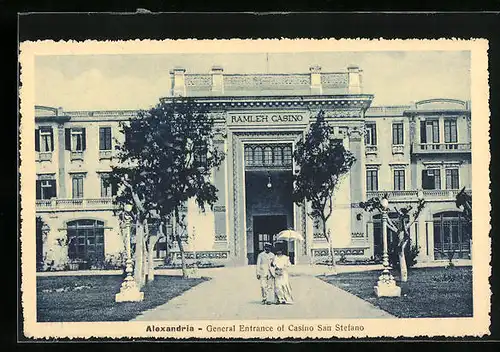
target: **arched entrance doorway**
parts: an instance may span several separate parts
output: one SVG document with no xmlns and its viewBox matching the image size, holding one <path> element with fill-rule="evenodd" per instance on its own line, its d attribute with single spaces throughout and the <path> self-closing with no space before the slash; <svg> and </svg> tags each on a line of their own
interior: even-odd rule
<svg viewBox="0 0 500 352">
<path fill-rule="evenodd" d="M 447 211 L 434 214 L 433 216 L 434 236 L 434 259 L 448 259 L 449 257 L 466 259 L 470 259 L 471 242 L 470 244 L 471 237 L 467 230 L 467 221 L 459 211 Z"/>
<path fill-rule="evenodd" d="M 67 223 L 68 253 L 69 260 L 83 261 L 91 265 L 99 263 L 103 261 L 105 256 L 104 247 L 104 222 L 102 221 L 89 219 L 85 219 L 81 220 L 75 220 Z"/>
</svg>

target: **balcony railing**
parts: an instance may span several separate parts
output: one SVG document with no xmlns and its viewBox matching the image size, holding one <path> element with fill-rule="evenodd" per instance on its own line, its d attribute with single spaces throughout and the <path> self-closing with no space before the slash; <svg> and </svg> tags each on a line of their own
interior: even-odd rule
<svg viewBox="0 0 500 352">
<path fill-rule="evenodd" d="M 113 155 L 113 151 L 111 150 L 100 150 L 99 153 L 99 158 L 100 160 L 107 159 L 112 159 Z"/>
<path fill-rule="evenodd" d="M 462 153 L 471 151 L 471 143 L 414 143 L 412 146 L 412 153 L 436 153 L 447 152 Z"/>
<path fill-rule="evenodd" d="M 410 190 L 396 191 L 392 190 L 390 191 L 367 191 L 367 199 L 374 197 L 383 198 L 386 193 L 388 197 L 389 202 L 394 201 L 402 202 L 407 201 L 417 201 L 418 197 L 418 190 Z M 428 201 L 439 200 L 443 200 L 454 201 L 457 195 L 460 190 L 423 190 L 424 200 Z M 471 194 L 472 190 L 466 190 L 466 193 Z"/>
<path fill-rule="evenodd" d="M 404 154 L 404 145 L 392 145 L 392 153 L 393 155 L 398 154 Z"/>
<path fill-rule="evenodd" d="M 87 198 L 77 199 L 69 199 L 53 198 L 46 200 L 36 200 L 36 211 L 54 211 L 58 210 L 61 211 L 84 210 L 110 210 L 114 209 L 113 198 L 95 198 L 91 199 Z"/>
<path fill-rule="evenodd" d="M 71 151 L 71 155 L 70 157 L 71 161 L 76 160 L 82 160 L 84 159 L 84 155 L 83 151 Z"/>
<path fill-rule="evenodd" d="M 49 163 L 52 159 L 52 152 L 39 152 L 38 155 L 37 161 L 43 162 L 44 161 L 49 161 Z"/>
<path fill-rule="evenodd" d="M 377 154 L 378 148 L 376 145 L 366 145 L 365 150 L 365 154 L 370 155 L 370 154 L 373 155 Z"/>
</svg>

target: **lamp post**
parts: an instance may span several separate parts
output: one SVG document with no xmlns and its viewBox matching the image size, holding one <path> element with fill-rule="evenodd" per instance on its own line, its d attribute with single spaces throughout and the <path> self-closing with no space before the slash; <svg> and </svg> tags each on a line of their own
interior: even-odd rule
<svg viewBox="0 0 500 352">
<path fill-rule="evenodd" d="M 383 248 L 383 270 L 381 274 L 378 279 L 377 285 L 374 288 L 375 294 L 379 297 L 399 297 L 401 294 L 401 288 L 396 285 L 396 282 L 389 269 L 388 241 L 387 234 L 388 208 L 389 203 L 387 197 L 385 196 L 380 202 L 382 209 L 382 226 Z"/>
<path fill-rule="evenodd" d="M 126 276 L 124 280 L 121 285 L 120 292 L 115 295 L 115 302 L 136 302 L 143 301 L 144 297 L 144 293 L 140 291 L 136 283 L 132 274 L 133 272 L 133 263 L 131 255 L 131 248 L 130 244 L 131 238 L 130 234 L 131 232 L 131 217 L 130 213 L 132 210 L 132 205 L 127 203 L 124 207 L 124 213 L 126 240 L 126 250 L 127 256 L 125 272 L 126 272 Z"/>
</svg>

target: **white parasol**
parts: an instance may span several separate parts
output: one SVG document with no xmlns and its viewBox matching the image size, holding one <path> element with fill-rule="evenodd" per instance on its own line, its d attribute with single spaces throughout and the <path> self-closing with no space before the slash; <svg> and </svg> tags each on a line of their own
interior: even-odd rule
<svg viewBox="0 0 500 352">
<path fill-rule="evenodd" d="M 278 240 L 288 240 L 286 241 L 294 240 L 298 240 L 303 241 L 304 239 L 302 235 L 298 232 L 294 230 L 289 229 L 279 232 L 276 238 Z"/>
<path fill-rule="evenodd" d="M 288 247 L 289 245 L 291 240 L 302 241 L 304 240 L 303 236 L 298 232 L 294 230 L 289 229 L 279 232 L 276 238 L 278 240 L 286 240 L 288 243 Z M 297 242 L 294 242 L 294 248 L 296 243 Z M 295 249 L 294 249 L 294 253 L 296 253 Z"/>
</svg>

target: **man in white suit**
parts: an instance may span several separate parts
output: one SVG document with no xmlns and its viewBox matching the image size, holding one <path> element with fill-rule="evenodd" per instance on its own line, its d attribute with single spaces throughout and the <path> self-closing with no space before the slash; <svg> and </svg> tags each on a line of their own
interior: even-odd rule
<svg viewBox="0 0 500 352">
<path fill-rule="evenodd" d="M 274 281 L 271 275 L 270 270 L 270 264 L 275 255 L 271 251 L 272 245 L 266 242 L 264 245 L 264 250 L 259 254 L 257 258 L 256 269 L 256 274 L 257 278 L 260 282 L 262 299 L 262 304 L 272 304 L 273 299 L 274 295 Z"/>
</svg>

